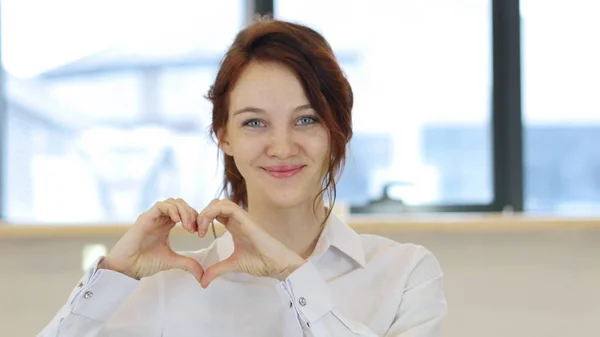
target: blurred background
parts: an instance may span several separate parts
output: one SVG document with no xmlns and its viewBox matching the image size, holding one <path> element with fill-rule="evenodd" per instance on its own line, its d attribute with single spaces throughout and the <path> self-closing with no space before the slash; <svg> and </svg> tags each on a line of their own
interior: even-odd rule
<svg viewBox="0 0 600 337">
<path fill-rule="evenodd" d="M 0 214 L 1 226 L 39 228 L 129 223 L 158 200 L 178 196 L 200 209 L 218 194 L 222 175 L 216 149 L 209 137 L 211 106 L 205 97 L 222 57 L 235 35 L 257 13 L 310 25 L 329 40 L 355 92 L 354 131 L 348 162 L 338 187 L 337 201 L 350 211 L 349 217 L 425 215 L 452 216 L 455 222 L 475 214 L 517 214 L 561 219 L 586 218 L 600 225 L 600 4 L 595 0 L 302 0 L 78 0 L 0 0 L 0 52 L 2 64 L 0 91 Z M 459 233 L 448 230 L 382 233 L 398 240 L 424 244 L 438 255 L 447 273 L 450 308 L 447 336 L 555 336 L 600 334 L 594 323 L 600 319 L 600 291 L 590 285 L 600 283 L 600 235 L 597 229 L 570 228 L 566 219 L 559 230 Z M 119 237 L 111 234 L 65 238 L 50 231 L 43 237 L 0 237 L 2 293 L 9 301 L 0 300 L 0 336 L 30 336 L 40 330 L 58 309 L 81 272 L 82 251 L 99 255 Z M 34 288 L 30 300 L 12 295 Z M 182 238 L 181 247 L 198 247 Z"/>
<path fill-rule="evenodd" d="M 532 212 L 600 214 L 600 48 L 598 42 L 600 4 L 596 1 L 521 0 L 518 21 L 499 18 L 493 31 L 494 9 L 490 0 L 365 1 L 317 1 L 275 0 L 269 4 L 276 17 L 312 25 L 330 41 L 355 91 L 354 123 L 356 135 L 351 144 L 349 162 L 339 187 L 338 200 L 352 206 L 355 212 L 368 212 L 370 202 L 381 198 L 387 184 L 390 198 L 401 201 L 406 209 L 499 211 L 505 207 Z M 129 221 L 160 198 L 178 195 L 198 206 L 215 197 L 221 177 L 215 147 L 208 137 L 211 107 L 205 97 L 226 48 L 249 17 L 249 4 L 242 0 L 146 1 L 2 0 L 1 30 L 4 108 L 2 146 L 2 218 L 20 222 L 96 222 Z"/>
</svg>

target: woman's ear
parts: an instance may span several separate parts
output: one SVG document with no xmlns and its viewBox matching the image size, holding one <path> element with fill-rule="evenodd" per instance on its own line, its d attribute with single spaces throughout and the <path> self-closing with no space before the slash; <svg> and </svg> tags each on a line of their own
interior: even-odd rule
<svg viewBox="0 0 600 337">
<path fill-rule="evenodd" d="M 229 141 L 228 138 L 227 133 L 225 128 L 220 128 L 217 132 L 217 137 L 219 145 L 219 146 L 224 153 L 229 156 L 232 156 L 231 146 Z"/>
</svg>

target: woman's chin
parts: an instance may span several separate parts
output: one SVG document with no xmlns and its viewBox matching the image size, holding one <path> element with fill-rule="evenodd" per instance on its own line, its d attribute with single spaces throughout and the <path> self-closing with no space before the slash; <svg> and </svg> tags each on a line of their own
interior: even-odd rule
<svg viewBox="0 0 600 337">
<path fill-rule="evenodd" d="M 314 196 L 309 196 L 304 193 L 298 193 L 298 190 L 294 191 L 285 191 L 280 190 L 276 191 L 272 191 L 269 193 L 265 193 L 266 197 L 262 201 L 268 203 L 270 207 L 281 208 L 291 208 L 299 206 L 303 204 L 312 203 Z"/>
<path fill-rule="evenodd" d="M 296 207 L 301 204 L 306 202 L 306 200 L 304 199 L 291 197 L 289 196 L 283 196 L 285 197 L 277 198 L 273 198 L 273 197 L 268 200 L 270 206 L 272 207 L 281 209 L 292 208 Z"/>
</svg>

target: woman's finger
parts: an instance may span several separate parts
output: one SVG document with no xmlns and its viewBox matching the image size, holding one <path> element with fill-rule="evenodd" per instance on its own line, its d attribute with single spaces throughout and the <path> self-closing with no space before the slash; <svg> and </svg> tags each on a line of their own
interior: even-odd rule
<svg viewBox="0 0 600 337">
<path fill-rule="evenodd" d="M 170 198 L 164 201 L 164 202 L 175 207 L 180 217 L 182 226 L 189 232 L 192 233 L 194 232 L 194 224 L 195 218 L 192 218 L 185 206 L 181 203 L 172 198 Z"/>
<path fill-rule="evenodd" d="M 227 200 L 223 200 L 207 207 L 203 212 L 203 226 L 201 229 L 205 234 L 209 224 L 215 219 L 218 219 L 230 232 L 234 227 L 237 228 L 246 227 L 249 219 L 245 215 L 245 211 L 237 205 Z"/>
<path fill-rule="evenodd" d="M 174 268 L 181 269 L 190 273 L 195 277 L 198 282 L 201 282 L 204 274 L 204 270 L 199 262 L 190 257 L 177 254 L 173 253 L 169 258 L 168 264 Z"/>
<path fill-rule="evenodd" d="M 173 225 L 177 223 L 182 221 L 181 216 L 180 216 L 176 206 L 165 202 L 157 202 L 153 208 L 154 209 L 158 211 L 154 217 L 152 218 L 156 218 L 160 216 L 168 216 L 171 220 L 173 223 Z M 156 212 L 151 212 L 154 213 Z"/>
<path fill-rule="evenodd" d="M 202 287 L 205 288 L 216 278 L 224 274 L 231 272 L 235 272 L 238 270 L 237 263 L 230 257 L 209 267 L 209 268 L 205 270 L 203 275 L 200 281 Z"/>
<path fill-rule="evenodd" d="M 219 203 L 221 201 L 218 199 L 213 199 L 204 209 L 203 211 L 198 214 L 197 219 L 198 229 L 197 227 L 199 237 L 203 237 L 206 235 L 208 227 L 214 219 L 207 216 L 206 215 L 207 211 L 213 206 Z"/>
<path fill-rule="evenodd" d="M 196 232 L 198 227 L 197 224 L 197 220 L 198 212 L 187 203 L 187 202 L 180 198 L 174 200 L 179 205 L 180 205 L 184 208 L 186 213 L 189 218 L 191 230 L 192 232 Z"/>
</svg>

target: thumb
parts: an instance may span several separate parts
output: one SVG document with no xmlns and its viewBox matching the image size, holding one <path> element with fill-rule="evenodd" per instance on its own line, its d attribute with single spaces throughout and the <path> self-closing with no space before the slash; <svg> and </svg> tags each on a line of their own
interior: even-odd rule
<svg viewBox="0 0 600 337">
<path fill-rule="evenodd" d="M 190 273 L 199 281 L 203 278 L 204 270 L 202 266 L 201 266 L 199 262 L 190 257 L 174 254 L 173 258 L 172 256 L 171 266 L 176 269 L 181 269 Z"/>
<path fill-rule="evenodd" d="M 203 288 L 205 288 L 216 278 L 224 274 L 237 271 L 237 264 L 230 258 L 229 258 L 211 266 L 205 271 L 203 276 L 200 282 Z"/>
</svg>

